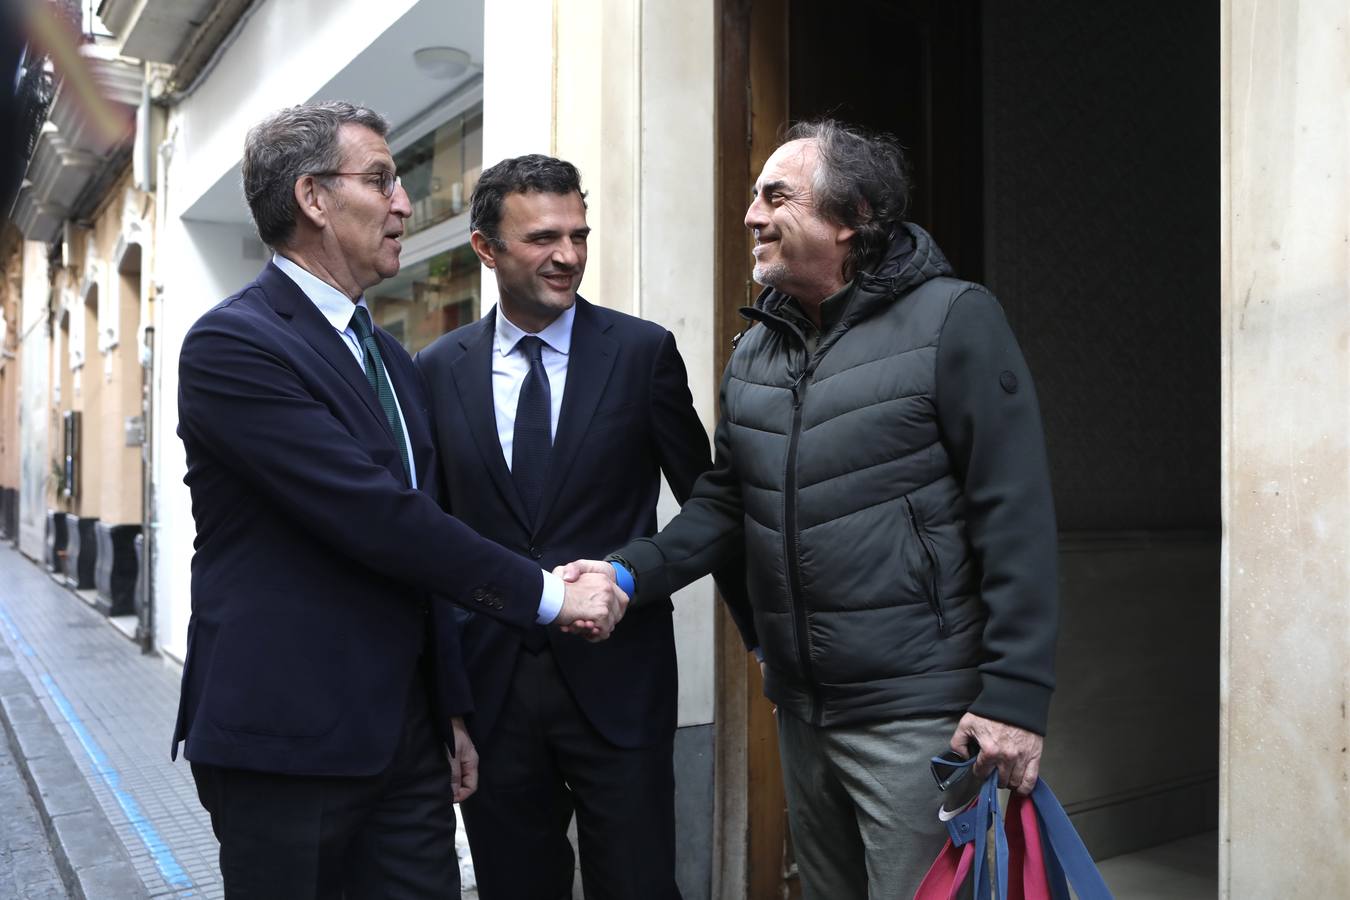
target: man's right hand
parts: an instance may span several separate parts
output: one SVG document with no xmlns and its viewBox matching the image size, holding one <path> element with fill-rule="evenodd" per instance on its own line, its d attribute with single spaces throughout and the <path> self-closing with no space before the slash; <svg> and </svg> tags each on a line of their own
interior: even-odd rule
<svg viewBox="0 0 1350 900">
<path fill-rule="evenodd" d="M 995 768 L 999 774 L 999 787 L 1015 791 L 1024 796 L 1030 795 L 1038 778 L 1040 761 L 1043 749 L 1043 736 L 1019 727 L 989 719 L 968 712 L 962 717 L 950 742 L 952 749 L 968 758 L 974 744 L 979 753 L 974 769 L 974 775 L 982 781 Z"/>
<path fill-rule="evenodd" d="M 609 574 L 597 572 L 576 573 L 576 577 L 570 580 L 565 579 L 565 590 L 563 604 L 555 622 L 564 632 L 578 634 L 592 641 L 607 639 L 623 616 L 629 601 L 627 595 L 615 584 L 610 566 L 604 564 Z"/>
<path fill-rule="evenodd" d="M 552 573 L 569 583 L 574 582 L 585 574 L 594 574 L 604 576 L 613 583 L 614 577 L 613 567 L 610 563 L 600 560 L 581 559 L 555 568 Z"/>
</svg>

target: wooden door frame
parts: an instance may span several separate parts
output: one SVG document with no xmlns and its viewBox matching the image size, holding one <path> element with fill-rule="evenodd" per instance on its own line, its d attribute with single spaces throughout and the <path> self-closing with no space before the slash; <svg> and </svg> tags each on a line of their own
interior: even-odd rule
<svg viewBox="0 0 1350 900">
<path fill-rule="evenodd" d="M 788 115 L 788 0 L 715 0 L 716 44 L 715 208 L 716 366 L 720 374 L 729 358 L 732 338 L 746 326 L 737 310 L 753 301 L 758 289 L 750 278 L 752 239 L 742 223 L 752 186 L 763 163 L 775 147 Z M 784 852 L 788 836 L 775 724 L 770 703 L 764 698 L 758 665 L 746 650 L 730 617 L 720 603 L 715 624 L 716 700 L 713 896 L 723 899 L 781 897 L 785 877 Z"/>
</svg>

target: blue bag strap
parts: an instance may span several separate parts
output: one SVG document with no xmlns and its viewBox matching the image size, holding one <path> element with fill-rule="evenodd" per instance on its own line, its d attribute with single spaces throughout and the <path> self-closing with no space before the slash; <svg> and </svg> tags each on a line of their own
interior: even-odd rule
<svg viewBox="0 0 1350 900">
<path fill-rule="evenodd" d="M 991 824 L 994 830 L 995 848 L 995 876 L 997 880 L 999 898 L 1007 897 L 1008 879 L 1008 846 L 1002 810 L 998 801 L 997 771 L 993 771 L 981 788 L 976 803 L 947 822 L 948 831 L 954 847 L 974 842 L 974 857 L 971 878 L 975 900 L 992 900 L 991 876 L 986 865 L 987 837 Z"/>
<path fill-rule="evenodd" d="M 1036 825 L 1040 835 L 1047 880 L 1052 900 L 1072 900 L 1068 887 L 1064 871 L 1048 837 L 1043 819 L 1037 814 L 1036 819 Z"/>
<path fill-rule="evenodd" d="M 1112 900 L 1112 896 L 1083 843 L 1054 794 L 1044 780 L 1039 779 L 1031 796 L 1049 851 L 1046 855 L 1047 865 L 1052 887 L 1063 884 L 1065 876 L 1080 900 Z"/>
<path fill-rule="evenodd" d="M 990 793 L 992 805 L 995 815 L 994 829 L 995 839 L 995 861 L 998 883 L 998 899 L 1003 900 L 1008 897 L 1009 867 L 1009 851 L 1004 821 L 1003 811 L 998 802 L 998 773 L 995 769 L 986 783 L 986 788 Z"/>
</svg>

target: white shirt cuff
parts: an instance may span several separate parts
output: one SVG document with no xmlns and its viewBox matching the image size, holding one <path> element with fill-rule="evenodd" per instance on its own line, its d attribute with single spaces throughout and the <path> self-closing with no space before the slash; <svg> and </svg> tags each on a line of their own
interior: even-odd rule
<svg viewBox="0 0 1350 900">
<path fill-rule="evenodd" d="M 558 617 L 563 605 L 565 590 L 565 585 L 562 579 L 546 571 L 543 571 L 543 587 L 536 622 L 545 625 L 552 623 Z"/>
</svg>

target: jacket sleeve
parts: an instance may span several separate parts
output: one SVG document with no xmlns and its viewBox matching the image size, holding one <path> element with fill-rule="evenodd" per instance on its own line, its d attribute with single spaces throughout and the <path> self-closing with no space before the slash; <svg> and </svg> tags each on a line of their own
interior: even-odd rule
<svg viewBox="0 0 1350 900">
<path fill-rule="evenodd" d="M 537 618 L 543 575 L 538 567 L 488 540 L 445 513 L 427 493 L 407 488 L 374 460 L 323 401 L 313 395 L 293 365 L 224 309 L 205 315 L 189 333 L 181 352 L 179 394 L 180 436 L 276 505 L 337 553 L 356 560 L 387 577 L 443 595 L 451 601 L 523 628 Z"/>
<path fill-rule="evenodd" d="M 1057 533 L 1041 417 L 1030 373 L 998 301 L 984 290 L 971 289 L 957 298 L 949 312 L 938 346 L 936 400 L 942 437 L 964 486 L 968 534 L 981 575 L 980 595 L 989 613 L 982 638 L 981 691 L 969 711 L 1044 735 L 1054 680 L 1053 667 L 1058 618 Z"/>
<path fill-rule="evenodd" d="M 688 385 L 687 371 L 672 334 L 666 331 L 653 363 L 651 407 L 651 423 L 656 456 L 675 497 L 683 506 L 690 500 L 699 476 L 708 471 L 712 463 L 705 429 L 694 408 Z M 742 540 L 724 562 L 717 564 L 712 572 L 719 592 L 749 649 L 754 647 L 755 635 L 746 586 L 744 546 Z"/>
</svg>

